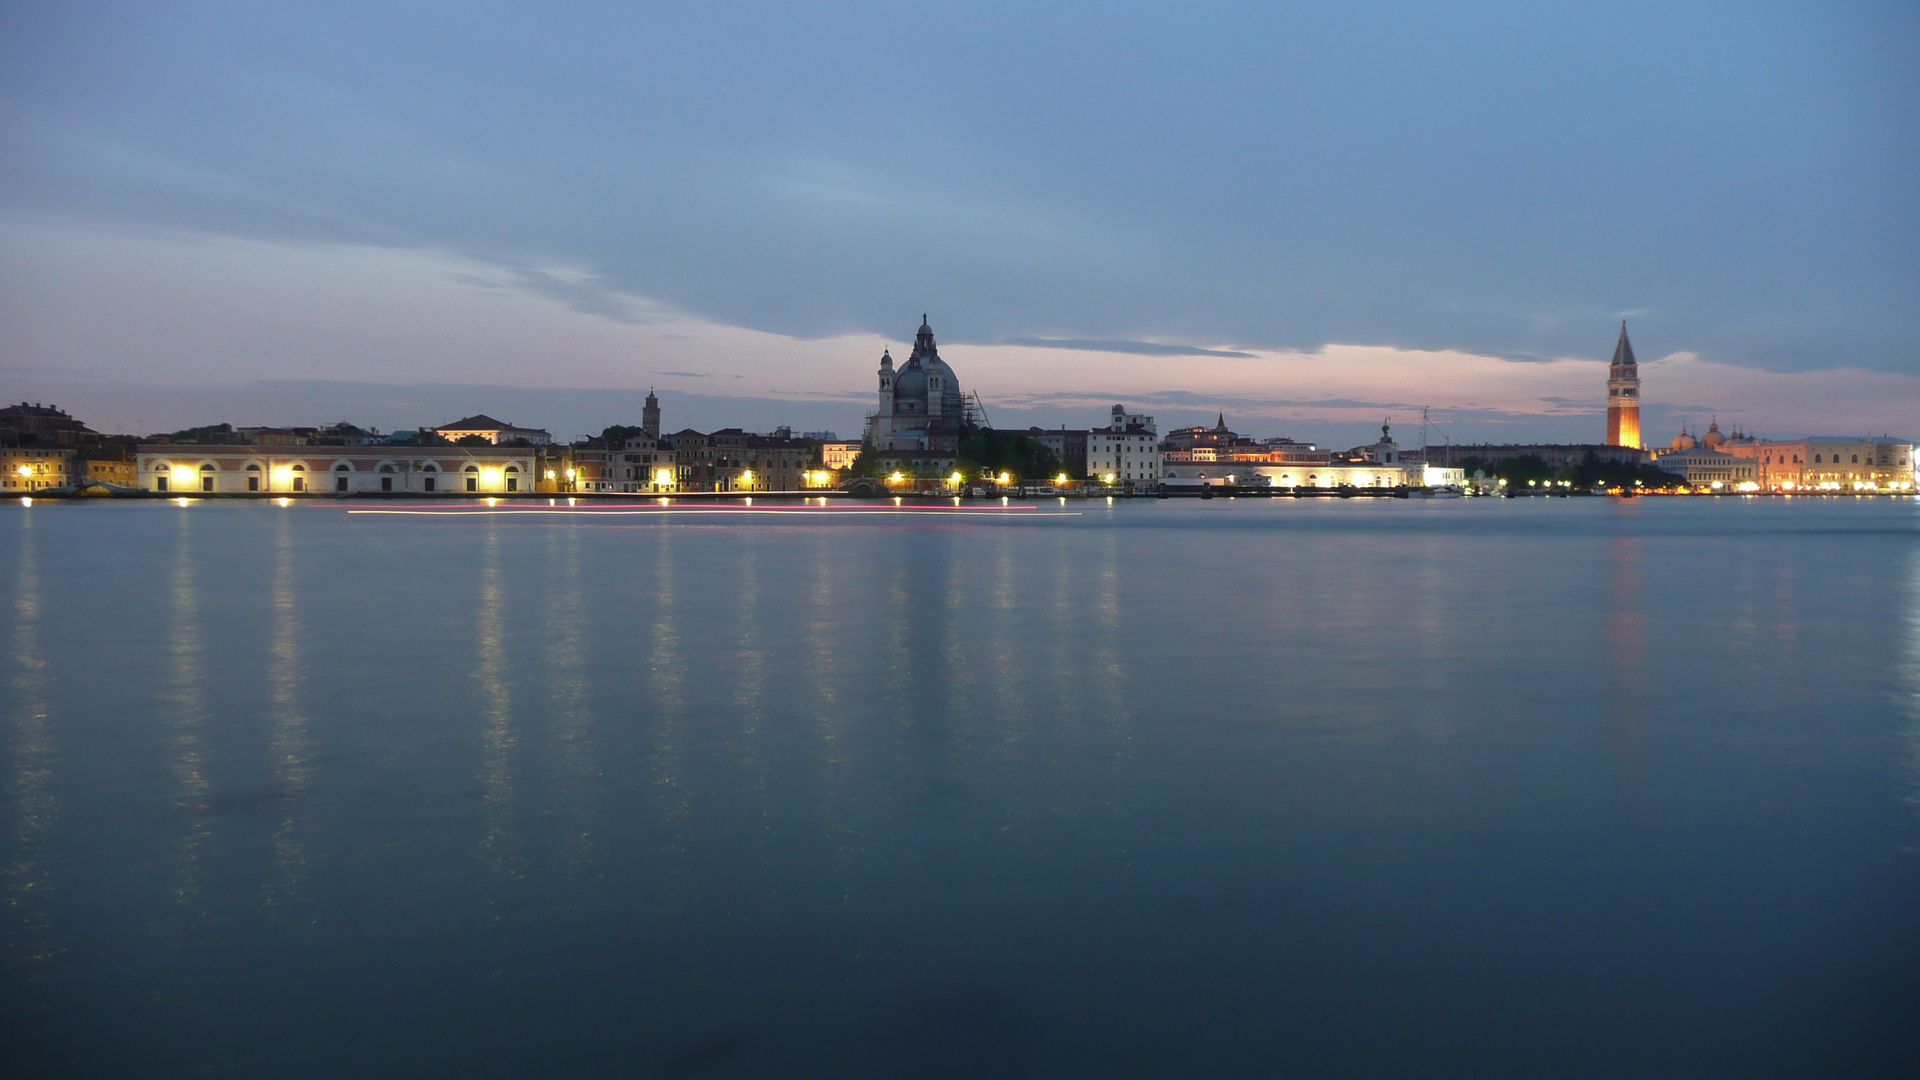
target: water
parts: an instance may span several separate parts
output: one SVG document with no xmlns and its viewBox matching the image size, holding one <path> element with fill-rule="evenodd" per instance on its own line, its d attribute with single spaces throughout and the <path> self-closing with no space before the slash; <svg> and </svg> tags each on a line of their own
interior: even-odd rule
<svg viewBox="0 0 1920 1080">
<path fill-rule="evenodd" d="M 0 508 L 0 624 L 4 624 L 4 966 L 0 1042 L 11 1075 L 270 1076 L 1897 1076 L 1920 1064 L 1920 505 L 1902 500 L 1550 500 L 1086 503 L 997 517 L 351 517 L 335 504 L 51 505 Z"/>
</svg>

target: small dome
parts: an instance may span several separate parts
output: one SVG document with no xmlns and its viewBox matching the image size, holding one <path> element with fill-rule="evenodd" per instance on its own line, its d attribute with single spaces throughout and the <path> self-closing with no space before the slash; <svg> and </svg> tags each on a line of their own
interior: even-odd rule
<svg viewBox="0 0 1920 1080">
<path fill-rule="evenodd" d="M 1683 425 L 1682 433 L 1672 441 L 1670 449 L 1676 451 L 1696 449 L 1697 442 L 1687 431 Z"/>
<path fill-rule="evenodd" d="M 1716 421 L 1710 423 L 1709 429 L 1702 439 L 1702 445 L 1710 449 L 1717 448 L 1726 441 L 1725 437 L 1718 428 Z"/>
</svg>

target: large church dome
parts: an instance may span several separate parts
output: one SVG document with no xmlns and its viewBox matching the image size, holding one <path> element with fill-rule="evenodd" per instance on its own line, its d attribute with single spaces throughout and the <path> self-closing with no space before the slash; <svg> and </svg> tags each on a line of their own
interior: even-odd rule
<svg viewBox="0 0 1920 1080">
<path fill-rule="evenodd" d="M 1690 450 L 1696 448 L 1697 442 L 1687 431 L 1683 425 L 1682 432 L 1671 442 L 1670 449 L 1674 451 Z"/>
<path fill-rule="evenodd" d="M 884 366 L 880 372 L 880 408 L 869 420 L 868 434 L 877 448 L 885 450 L 926 450 L 953 453 L 965 429 L 965 411 L 956 374 L 939 356 L 932 328 L 925 317 L 915 336 L 913 352 L 897 373 Z"/>
<path fill-rule="evenodd" d="M 927 377 L 925 371 L 917 363 L 910 363 L 901 370 L 895 381 L 894 392 L 896 400 L 909 399 L 918 399 L 924 401 L 927 396 Z"/>
<path fill-rule="evenodd" d="M 1708 430 L 1701 441 L 1702 445 L 1709 449 L 1718 449 L 1725 441 L 1725 436 L 1721 433 L 1716 420 L 1711 422 Z"/>
</svg>

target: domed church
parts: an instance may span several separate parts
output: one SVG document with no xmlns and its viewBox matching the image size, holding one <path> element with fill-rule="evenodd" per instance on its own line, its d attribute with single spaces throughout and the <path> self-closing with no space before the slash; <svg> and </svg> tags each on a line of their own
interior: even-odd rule
<svg viewBox="0 0 1920 1080">
<path fill-rule="evenodd" d="M 878 373 L 878 411 L 868 418 L 868 438 L 875 451 L 929 452 L 954 455 L 965 427 L 966 413 L 958 378 L 938 354 L 933 332 L 924 315 L 910 357 L 896 372 L 890 350 L 884 352 Z"/>
</svg>

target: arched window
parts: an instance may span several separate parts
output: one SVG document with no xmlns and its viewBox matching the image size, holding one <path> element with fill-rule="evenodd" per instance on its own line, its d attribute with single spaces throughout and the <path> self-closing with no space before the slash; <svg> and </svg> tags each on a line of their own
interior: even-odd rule
<svg viewBox="0 0 1920 1080">
<path fill-rule="evenodd" d="M 517 466 L 509 465 L 505 468 L 505 472 L 511 474 L 519 472 Z"/>
<path fill-rule="evenodd" d="M 1851 458 L 1851 463 L 1857 464 L 1859 459 L 1857 454 L 1853 454 Z"/>
<path fill-rule="evenodd" d="M 395 468 L 392 464 L 388 463 L 380 465 L 378 471 L 383 474 L 392 474 L 395 472 Z"/>
<path fill-rule="evenodd" d="M 479 470 L 477 466 L 469 464 L 462 470 L 467 473 L 477 473 Z"/>
<path fill-rule="evenodd" d="M 1815 459 L 1815 463 L 1821 463 L 1821 455 L 1816 454 Z"/>
<path fill-rule="evenodd" d="M 338 464 L 334 467 L 336 472 L 346 472 L 351 471 L 351 466 L 348 464 L 343 462 Z"/>
<path fill-rule="evenodd" d="M 258 472 L 262 470 L 258 463 L 250 463 L 245 466 L 245 471 L 252 472 Z"/>
<path fill-rule="evenodd" d="M 306 470 L 304 464 L 295 464 L 291 466 L 291 471 L 298 472 L 305 472 Z"/>
<path fill-rule="evenodd" d="M 422 471 L 430 473 L 438 471 L 436 466 L 430 462 L 423 466 Z"/>
</svg>

